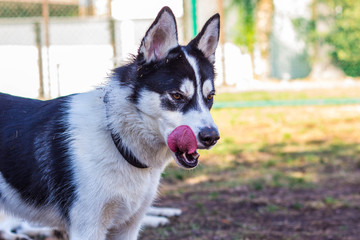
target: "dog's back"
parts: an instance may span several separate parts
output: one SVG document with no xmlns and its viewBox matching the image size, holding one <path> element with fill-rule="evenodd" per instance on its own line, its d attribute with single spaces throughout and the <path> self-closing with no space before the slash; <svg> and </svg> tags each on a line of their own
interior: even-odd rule
<svg viewBox="0 0 360 240">
<path fill-rule="evenodd" d="M 31 219 L 38 220 L 43 212 L 34 209 L 50 208 L 62 212 L 65 217 L 68 211 L 68 207 L 73 199 L 72 188 L 71 170 L 69 167 L 66 134 L 67 129 L 66 122 L 66 115 L 65 111 L 67 104 L 67 97 L 48 101 L 43 101 L 18 97 L 0 93 L 0 100 L 0 190 L 0 196 L 1 202 L 6 211 L 10 211 L 13 213 L 23 215 L 25 210 Z M 33 211 L 27 211 L 20 206 L 24 205 L 29 206 Z"/>
</svg>

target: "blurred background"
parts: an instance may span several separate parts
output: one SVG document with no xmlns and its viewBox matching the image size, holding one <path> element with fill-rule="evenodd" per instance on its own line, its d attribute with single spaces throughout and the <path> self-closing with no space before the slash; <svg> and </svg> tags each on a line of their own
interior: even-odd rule
<svg viewBox="0 0 360 240">
<path fill-rule="evenodd" d="M 212 113 L 221 133 L 221 140 L 211 151 L 201 151 L 200 165 L 193 171 L 185 171 L 172 164 L 165 171 L 158 205 L 182 208 L 183 214 L 178 218 L 171 219 L 171 225 L 155 229 L 145 229 L 140 239 L 343 239 L 359 239 L 360 233 L 360 22 L 360 1 L 356 0 L 123 0 L 0 0 L 0 91 L 20 96 L 47 99 L 92 89 L 105 81 L 112 68 L 127 62 L 131 53 L 136 53 L 142 37 L 158 12 L 165 5 L 170 6 L 177 17 L 180 43 L 185 44 L 199 32 L 207 19 L 217 12 L 221 13 L 221 39 L 216 55 L 217 93 Z"/>
<path fill-rule="evenodd" d="M 0 87 L 2 91 L 29 97 L 51 98 L 75 92 L 88 90 L 103 82 L 112 67 L 120 65 L 129 58 L 129 53 L 135 53 L 143 35 L 161 7 L 169 4 L 178 19 L 179 35 L 181 43 L 187 43 L 199 30 L 210 16 L 217 12 L 221 13 L 222 21 L 221 43 L 217 55 L 217 77 L 216 84 L 228 90 L 278 89 L 280 80 L 282 88 L 301 87 L 309 87 L 304 81 L 290 84 L 296 79 L 312 80 L 313 86 L 324 86 L 328 87 L 342 83 L 356 85 L 354 78 L 359 77 L 360 48 L 358 43 L 360 39 L 360 7 L 356 0 L 169 0 L 156 0 L 152 1 L 136 0 L 131 1 L 121 0 L 0 0 Z"/>
</svg>

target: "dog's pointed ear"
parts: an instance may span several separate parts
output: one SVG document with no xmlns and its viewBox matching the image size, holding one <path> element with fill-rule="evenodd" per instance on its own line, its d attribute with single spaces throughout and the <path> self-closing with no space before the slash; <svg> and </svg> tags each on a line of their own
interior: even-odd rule
<svg viewBox="0 0 360 240">
<path fill-rule="evenodd" d="M 157 61 L 165 58 L 170 50 L 178 46 L 178 41 L 176 20 L 174 15 L 169 7 L 164 7 L 158 14 L 156 18 L 146 33 L 144 38 L 143 38 L 139 49 L 138 54 L 143 56 L 144 59 L 147 63 L 153 61 Z"/>
<path fill-rule="evenodd" d="M 210 62 L 214 63 L 215 59 L 215 52 L 218 44 L 220 32 L 220 14 L 216 14 L 210 18 L 205 24 L 201 31 L 200 32 L 189 44 L 199 49 Z"/>
</svg>

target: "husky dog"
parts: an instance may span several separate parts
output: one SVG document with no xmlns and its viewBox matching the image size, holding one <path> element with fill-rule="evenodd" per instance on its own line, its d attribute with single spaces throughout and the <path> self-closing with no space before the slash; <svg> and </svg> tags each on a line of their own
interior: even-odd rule
<svg viewBox="0 0 360 240">
<path fill-rule="evenodd" d="M 194 168 L 198 163 L 199 154 L 196 149 L 209 149 L 219 140 L 219 133 L 209 111 L 213 105 L 214 87 L 214 56 L 219 37 L 219 14 L 215 15 L 208 20 L 199 34 L 186 46 L 180 46 L 178 42 L 176 21 L 172 11 L 165 6 L 159 13 L 142 40 L 138 53 L 130 63 L 114 70 L 107 84 L 91 92 L 76 94 L 46 101 L 27 99 L 0 93 L 0 204 L 4 211 L 20 218 L 64 231 L 68 234 L 70 240 L 104 240 L 137 239 L 142 221 L 156 194 L 162 172 L 173 157 L 180 166 L 186 168 Z"/>
</svg>

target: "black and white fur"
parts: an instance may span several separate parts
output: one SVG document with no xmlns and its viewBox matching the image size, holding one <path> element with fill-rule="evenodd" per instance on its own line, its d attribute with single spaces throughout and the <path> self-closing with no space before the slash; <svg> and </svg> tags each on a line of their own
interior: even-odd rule
<svg viewBox="0 0 360 240">
<path fill-rule="evenodd" d="M 188 125 L 196 135 L 199 149 L 207 149 L 213 146 L 219 137 L 218 132 L 209 111 L 213 104 L 214 86 L 214 56 L 219 37 L 219 14 L 210 18 L 200 33 L 186 46 L 179 46 L 175 18 L 169 7 L 164 7 L 148 30 L 140 45 L 138 53 L 130 63 L 114 70 L 107 84 L 91 92 L 71 95 L 47 101 L 27 99 L 0 93 L 0 204 L 5 212 L 26 220 L 64 231 L 68 234 L 70 240 L 95 240 L 136 239 L 147 210 L 157 211 L 149 207 L 155 197 L 162 172 L 172 158 L 177 156 L 167 147 L 167 137 L 179 125 Z M 128 158 L 132 156 L 140 163 L 140 167 L 129 163 Z M 122 153 L 117 145 L 116 140 L 121 140 Z M 181 166 L 188 167 L 178 160 Z"/>
</svg>

